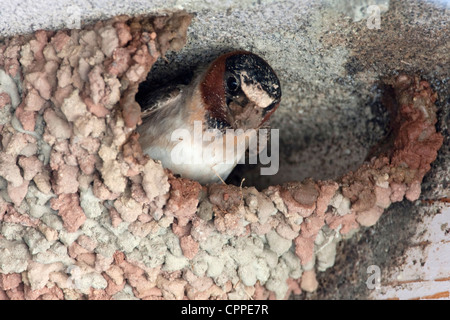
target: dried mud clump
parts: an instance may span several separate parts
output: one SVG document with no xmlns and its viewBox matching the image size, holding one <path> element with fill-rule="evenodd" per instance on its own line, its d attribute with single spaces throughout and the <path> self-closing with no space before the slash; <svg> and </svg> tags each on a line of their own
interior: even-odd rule
<svg viewBox="0 0 450 320">
<path fill-rule="evenodd" d="M 337 181 L 313 181 L 293 182 L 259 191 L 254 187 L 241 188 L 229 185 L 202 186 L 194 181 L 175 177 L 158 163 L 143 155 L 134 129 L 141 123 L 139 106 L 134 99 L 139 83 L 144 80 L 155 61 L 168 50 L 178 50 L 184 45 L 191 16 L 183 12 L 160 17 L 119 17 L 87 26 L 80 30 L 38 31 L 32 35 L 12 37 L 0 46 L 0 299 L 248 299 L 287 298 L 291 292 L 312 291 L 317 288 L 316 273 L 333 265 L 337 241 L 361 226 L 372 226 L 392 202 L 418 199 L 423 178 L 444 140 L 434 127 L 436 121 L 435 96 L 427 82 L 403 74 L 392 81 L 396 104 L 392 104 L 391 135 L 379 153 L 354 172 L 350 172 Z"/>
</svg>

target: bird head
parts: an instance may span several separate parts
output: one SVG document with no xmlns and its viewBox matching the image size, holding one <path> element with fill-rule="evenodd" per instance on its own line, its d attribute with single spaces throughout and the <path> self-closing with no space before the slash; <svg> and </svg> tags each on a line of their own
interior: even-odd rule
<svg viewBox="0 0 450 320">
<path fill-rule="evenodd" d="M 200 83 L 200 92 L 207 111 L 208 122 L 210 126 L 218 128 L 249 129 L 255 129 L 261 127 L 270 117 L 279 105 L 281 98 L 281 89 L 279 80 L 274 71 L 264 59 L 252 53 L 243 51 L 235 51 L 222 55 L 213 62 L 206 71 Z"/>
</svg>

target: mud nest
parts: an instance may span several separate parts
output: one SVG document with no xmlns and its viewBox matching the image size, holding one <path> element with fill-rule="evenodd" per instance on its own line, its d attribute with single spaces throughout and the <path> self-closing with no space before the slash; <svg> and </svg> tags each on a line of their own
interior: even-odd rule
<svg viewBox="0 0 450 320">
<path fill-rule="evenodd" d="M 391 115 L 389 137 L 373 152 L 374 156 L 357 170 L 346 174 L 338 180 L 289 182 L 259 191 L 254 187 L 244 187 L 222 184 L 203 186 L 195 181 L 176 177 L 156 162 L 143 155 L 135 131 L 140 122 L 140 109 L 134 98 L 140 84 L 146 77 L 155 61 L 169 50 L 178 50 L 184 45 L 191 16 L 183 12 L 162 16 L 120 17 L 86 26 L 79 30 L 42 31 L 5 40 L 0 49 L 0 299 L 247 299 L 286 298 L 293 292 L 312 291 L 317 288 L 315 273 L 333 266 L 337 242 L 360 227 L 373 225 L 393 202 L 418 199 L 422 180 L 444 139 L 436 130 L 435 95 L 427 82 L 416 76 L 401 75 L 390 81 L 394 94 L 386 103 Z"/>
</svg>

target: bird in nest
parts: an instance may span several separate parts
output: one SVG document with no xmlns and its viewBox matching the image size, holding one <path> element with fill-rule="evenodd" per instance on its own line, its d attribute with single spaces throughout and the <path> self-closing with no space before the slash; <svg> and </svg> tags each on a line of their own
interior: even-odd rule
<svg viewBox="0 0 450 320">
<path fill-rule="evenodd" d="M 152 159 L 161 161 L 162 165 L 182 177 L 192 179 L 204 184 L 219 182 L 226 179 L 237 163 L 241 163 L 256 137 L 260 128 L 268 128 L 269 119 L 280 104 L 281 94 L 280 82 L 274 71 L 266 61 L 257 55 L 247 51 L 233 51 L 220 56 L 206 67 L 199 68 L 193 75 L 189 83 L 170 85 L 158 90 L 140 90 L 135 99 L 140 104 L 142 123 L 137 129 L 143 153 L 149 155 Z M 262 151 L 259 143 L 256 153 Z M 268 136 L 263 138 L 267 142 Z"/>
</svg>

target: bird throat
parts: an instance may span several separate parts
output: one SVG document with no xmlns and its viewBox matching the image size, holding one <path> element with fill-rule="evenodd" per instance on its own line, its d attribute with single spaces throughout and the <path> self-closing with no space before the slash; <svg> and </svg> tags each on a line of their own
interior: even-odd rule
<svg viewBox="0 0 450 320">
<path fill-rule="evenodd" d="M 263 110 L 254 103 L 250 101 L 247 101 L 247 104 L 243 106 L 233 101 L 229 105 L 230 112 L 228 113 L 227 120 L 230 124 L 232 128 L 237 129 L 241 129 L 245 130 L 250 129 L 255 129 L 259 128 L 263 118 L 262 114 Z"/>
</svg>

